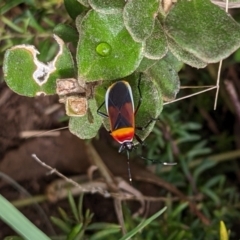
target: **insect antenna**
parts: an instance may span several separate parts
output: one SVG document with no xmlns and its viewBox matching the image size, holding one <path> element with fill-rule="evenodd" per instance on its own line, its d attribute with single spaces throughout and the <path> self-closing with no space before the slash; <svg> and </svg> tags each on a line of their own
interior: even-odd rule
<svg viewBox="0 0 240 240">
<path fill-rule="evenodd" d="M 129 151 L 127 151 L 127 158 L 128 170 L 128 174 L 130 183 L 132 184 L 132 178 L 130 166 L 129 155 Z"/>
<path fill-rule="evenodd" d="M 150 161 L 154 163 L 159 163 L 165 166 L 173 166 L 178 164 L 175 162 L 162 162 L 158 160 L 154 159 L 150 159 L 142 156 L 139 156 L 140 158 L 146 160 Z"/>
</svg>

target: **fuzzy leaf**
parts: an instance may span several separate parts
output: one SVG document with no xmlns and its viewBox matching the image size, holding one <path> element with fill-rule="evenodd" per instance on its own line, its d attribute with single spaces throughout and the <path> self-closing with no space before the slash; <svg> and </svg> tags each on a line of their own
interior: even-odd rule
<svg viewBox="0 0 240 240">
<path fill-rule="evenodd" d="M 88 107 L 89 105 L 88 111 L 86 115 L 82 117 L 70 117 L 69 124 L 69 128 L 70 132 L 71 132 L 77 136 L 81 139 L 90 139 L 96 136 L 101 125 L 102 124 L 101 117 L 97 115 L 97 108 L 96 103 L 94 99 L 90 99 L 89 101 L 88 99 Z"/>
<path fill-rule="evenodd" d="M 237 49 L 240 47 L 240 25 L 231 18 L 224 10 L 213 4 L 208 0 L 193 0 L 189 1 L 183 0 L 178 0 L 167 16 L 165 22 L 165 29 L 168 36 L 174 40 L 176 44 L 180 45 L 185 50 L 193 54 L 198 58 L 205 62 L 210 63 L 217 62 L 227 57 Z"/>
<path fill-rule="evenodd" d="M 156 60 L 155 60 L 144 57 L 141 62 L 137 69 L 135 70 L 139 72 L 144 72 L 152 66 L 158 61 Z"/>
<path fill-rule="evenodd" d="M 90 10 L 83 19 L 77 20 L 77 26 L 80 36 L 80 40 L 78 45 L 77 54 L 78 73 L 80 78 L 86 81 L 95 81 L 100 79 L 105 80 L 116 79 L 130 74 L 135 71 L 143 57 L 142 51 L 142 44 L 134 42 L 132 38 L 126 29 L 123 23 L 122 14 L 103 14 Z"/>
<path fill-rule="evenodd" d="M 154 26 L 155 18 L 157 15 L 158 10 L 159 6 L 159 0 L 128 0 L 126 4 L 123 12 L 124 22 L 129 32 L 132 36 L 135 41 L 140 42 L 141 42 L 148 38 L 151 34 L 153 30 Z"/>
<path fill-rule="evenodd" d="M 122 10 L 125 4 L 125 0 L 113 0 L 115 1 L 109 0 L 103 0 L 105 1 L 99 0 L 89 0 L 89 3 L 90 5 L 95 11 L 100 12 L 105 14 L 109 14 L 118 13 L 122 12 Z"/>
<path fill-rule="evenodd" d="M 160 59 L 167 53 L 168 47 L 166 38 L 164 32 L 160 23 L 159 20 L 156 19 L 153 31 L 149 38 L 147 38 L 144 52 L 144 56 L 150 59 Z"/>
<path fill-rule="evenodd" d="M 3 67 L 5 80 L 8 86 L 14 91 L 19 94 L 31 97 L 42 94 L 56 94 L 56 79 L 61 78 L 66 78 L 74 76 L 74 63 L 70 52 L 64 43 L 60 38 L 55 35 L 55 39 L 59 45 L 60 49 L 54 60 L 46 64 L 40 62 L 37 58 L 38 51 L 36 50 L 34 46 L 26 45 L 21 45 L 15 46 L 8 50 L 7 50 L 5 54 Z"/>
<path fill-rule="evenodd" d="M 178 72 L 182 69 L 182 68 L 184 64 L 183 63 L 183 62 L 178 60 L 172 53 L 173 52 L 168 51 L 168 53 L 164 56 L 163 60 L 170 64 L 172 68 L 173 67 L 177 73 Z"/>
<path fill-rule="evenodd" d="M 178 75 L 174 68 L 169 63 L 162 59 L 163 60 L 160 60 L 154 65 L 150 68 L 149 68 L 147 72 L 154 80 L 158 85 L 162 93 L 163 100 L 168 101 L 174 100 L 178 92 L 180 87 L 180 83 Z"/>
<path fill-rule="evenodd" d="M 171 52 L 175 55 L 178 60 L 183 62 L 193 67 L 200 68 L 204 68 L 207 64 L 207 63 L 198 58 L 193 54 L 189 52 L 188 51 L 183 49 L 180 45 L 176 44 L 173 39 L 169 38 L 168 39 L 168 45 Z"/>
</svg>

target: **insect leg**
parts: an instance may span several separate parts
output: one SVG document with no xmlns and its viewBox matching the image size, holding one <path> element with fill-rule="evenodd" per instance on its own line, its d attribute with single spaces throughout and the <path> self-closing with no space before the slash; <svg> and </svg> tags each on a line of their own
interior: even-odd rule
<svg viewBox="0 0 240 240">
<path fill-rule="evenodd" d="M 160 120 L 157 118 L 151 118 L 148 122 L 144 127 L 135 127 L 135 129 L 143 131 L 144 130 L 154 121 Z"/>
<path fill-rule="evenodd" d="M 136 115 L 138 111 L 142 101 L 142 95 L 141 91 L 140 86 L 142 75 L 142 73 L 140 73 L 138 81 L 138 85 L 139 99 L 138 104 L 134 113 L 134 115 Z"/>
<path fill-rule="evenodd" d="M 154 119 L 156 118 L 151 118 L 147 124 L 143 127 L 135 127 L 135 129 L 142 131 L 146 129 L 153 121 L 160 120 L 158 118 Z M 143 142 L 137 134 L 134 134 L 135 137 L 138 142 L 143 146 L 145 146 L 144 141 Z"/>
<path fill-rule="evenodd" d="M 134 134 L 134 135 L 136 139 L 139 143 L 140 144 L 143 146 L 144 144 L 144 140 L 143 142 L 137 134 Z"/>
<path fill-rule="evenodd" d="M 105 101 L 104 101 L 97 110 L 97 114 L 101 116 L 102 117 L 108 118 L 109 116 L 105 113 L 101 112 L 100 109 L 102 108 L 105 103 Z"/>
</svg>

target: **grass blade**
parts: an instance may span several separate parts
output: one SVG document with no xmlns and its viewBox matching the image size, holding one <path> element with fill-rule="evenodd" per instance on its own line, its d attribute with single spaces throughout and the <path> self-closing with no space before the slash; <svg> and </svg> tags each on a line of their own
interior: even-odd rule
<svg viewBox="0 0 240 240">
<path fill-rule="evenodd" d="M 1 195 L 0 196 L 0 219 L 1 219 L 8 225 L 23 237 L 24 239 L 29 240 L 50 240 L 50 238 L 48 237 L 32 223 L 19 211 Z"/>
<path fill-rule="evenodd" d="M 132 239 L 130 238 L 134 236 L 134 235 L 145 227 L 151 222 L 158 217 L 164 212 L 166 211 L 167 207 L 165 207 L 159 211 L 149 218 L 141 223 L 135 228 L 120 239 L 121 240 L 127 240 Z"/>
</svg>

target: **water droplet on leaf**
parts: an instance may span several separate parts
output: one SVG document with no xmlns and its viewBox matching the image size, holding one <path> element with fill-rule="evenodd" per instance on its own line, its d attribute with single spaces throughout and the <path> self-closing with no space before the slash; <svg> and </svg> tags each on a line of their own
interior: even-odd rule
<svg viewBox="0 0 240 240">
<path fill-rule="evenodd" d="M 96 52 L 101 56 L 107 56 L 109 55 L 111 51 L 111 47 L 108 43 L 102 42 L 103 43 L 99 43 L 96 48 Z"/>
</svg>

